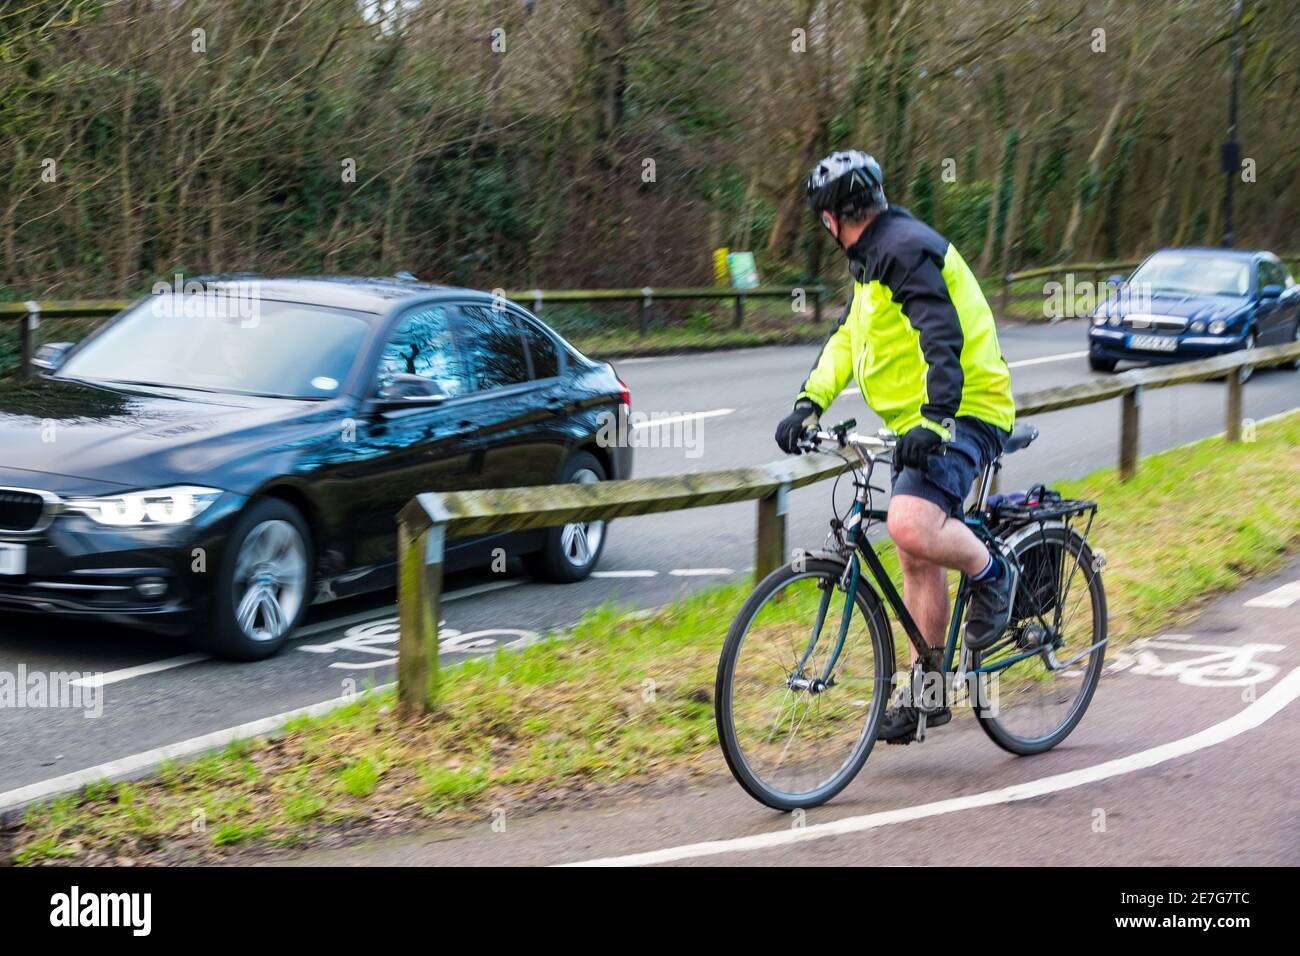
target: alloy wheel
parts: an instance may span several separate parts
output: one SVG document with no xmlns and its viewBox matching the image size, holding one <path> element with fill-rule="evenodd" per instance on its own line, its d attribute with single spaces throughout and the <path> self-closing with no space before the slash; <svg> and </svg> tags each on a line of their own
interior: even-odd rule
<svg viewBox="0 0 1300 956">
<path fill-rule="evenodd" d="M 236 621 L 240 629 L 249 639 L 260 642 L 277 640 L 285 634 L 296 619 L 305 597 L 307 574 L 306 546 L 299 532 L 289 521 L 272 518 L 253 527 L 242 542 L 235 565 L 233 594 Z"/>
<path fill-rule="evenodd" d="M 600 520 L 587 522 L 575 522 L 564 525 L 561 534 L 561 550 L 566 561 L 575 568 L 585 568 L 599 551 L 605 528 L 605 522 Z M 590 469 L 582 468 L 575 472 L 570 480 L 575 483 L 588 484 L 600 482 L 600 476 Z"/>
</svg>

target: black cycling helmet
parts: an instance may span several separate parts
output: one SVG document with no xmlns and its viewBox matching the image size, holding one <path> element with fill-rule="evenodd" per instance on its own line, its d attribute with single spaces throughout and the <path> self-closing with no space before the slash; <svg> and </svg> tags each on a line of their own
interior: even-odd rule
<svg viewBox="0 0 1300 956">
<path fill-rule="evenodd" d="M 884 208 L 887 204 L 883 189 L 881 168 L 872 156 L 857 150 L 836 151 L 819 162 L 809 174 L 806 185 L 806 196 L 809 206 L 818 214 L 825 210 L 838 218 L 860 219 L 869 209 Z"/>
</svg>

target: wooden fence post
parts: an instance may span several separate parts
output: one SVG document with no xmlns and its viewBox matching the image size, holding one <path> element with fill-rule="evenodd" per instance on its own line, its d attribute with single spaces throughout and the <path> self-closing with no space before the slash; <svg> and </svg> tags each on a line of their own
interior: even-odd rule
<svg viewBox="0 0 1300 956">
<path fill-rule="evenodd" d="M 20 375 L 25 376 L 31 376 L 34 371 L 32 362 L 37 346 L 37 340 L 40 323 L 40 307 L 38 302 L 28 300 L 25 304 L 27 311 L 20 330 L 21 356 Z"/>
<path fill-rule="evenodd" d="M 1138 385 L 1121 397 L 1121 425 L 1119 459 L 1119 472 L 1121 480 L 1127 481 L 1133 477 L 1136 471 L 1139 447 L 1139 411 L 1142 387 Z"/>
<path fill-rule="evenodd" d="M 823 311 L 823 289 L 819 286 L 813 288 L 814 312 L 814 324 L 819 327 L 822 321 Z"/>
<path fill-rule="evenodd" d="M 786 561 L 786 520 L 789 486 L 783 483 L 772 495 L 758 499 L 756 541 L 755 580 L 760 581 Z"/>
<path fill-rule="evenodd" d="M 1012 273 L 1008 272 L 1003 275 L 1002 280 L 1002 286 L 1000 298 L 1000 314 L 997 318 L 1005 320 L 1008 314 L 1011 290 L 1012 278 Z"/>
<path fill-rule="evenodd" d="M 446 522 L 446 513 L 435 514 L 432 509 L 439 509 L 434 496 L 421 495 L 407 507 L 423 507 L 433 521 L 424 531 L 415 531 L 405 512 L 399 518 L 398 537 L 399 591 L 398 595 L 399 621 L 398 700 L 399 714 L 408 718 L 423 717 L 436 708 L 439 676 L 439 626 Z"/>
<path fill-rule="evenodd" d="M 735 294 L 735 311 L 734 328 L 738 329 L 742 327 L 744 319 L 745 307 L 745 296 L 742 294 Z"/>
<path fill-rule="evenodd" d="M 532 290 L 533 306 L 533 311 L 534 315 L 540 316 L 542 311 L 543 298 L 543 294 L 542 290 L 534 289 Z"/>
<path fill-rule="evenodd" d="M 1232 371 L 1227 377 L 1226 417 L 1225 428 L 1227 441 L 1233 443 L 1241 441 L 1243 394 L 1243 375 L 1246 369 L 1242 367 Z"/>
<path fill-rule="evenodd" d="M 648 333 L 648 324 L 653 290 L 649 286 L 642 289 L 643 296 L 639 303 L 638 314 L 638 332 L 641 337 L 645 337 Z"/>
</svg>

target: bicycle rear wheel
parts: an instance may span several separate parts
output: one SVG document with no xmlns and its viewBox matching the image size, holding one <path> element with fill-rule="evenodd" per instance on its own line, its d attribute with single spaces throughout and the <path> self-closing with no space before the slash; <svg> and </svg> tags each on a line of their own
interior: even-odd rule
<svg viewBox="0 0 1300 956">
<path fill-rule="evenodd" d="M 854 778 L 870 754 L 889 694 L 893 651 L 887 620 L 877 595 L 867 583 L 859 581 L 854 604 L 845 625 L 846 593 L 838 588 L 846 565 L 838 560 L 808 559 L 797 569 L 787 564 L 765 578 L 745 602 L 730 628 L 719 663 L 715 689 L 715 715 L 721 747 L 734 777 L 750 795 L 771 808 L 787 810 L 817 806 L 834 797 Z"/>
<path fill-rule="evenodd" d="M 1041 753 L 1057 745 L 1071 733 L 1087 709 L 1101 675 L 1107 631 L 1107 607 L 1098 563 L 1082 534 L 1057 522 L 1030 525 L 1012 534 L 1005 543 L 1020 564 L 1022 575 L 1010 626 L 996 645 L 972 654 L 972 669 L 988 668 L 1037 648 L 1041 650 L 985 677 L 973 703 L 981 728 L 1001 747 L 1020 756 Z M 1053 670 L 1052 662 L 1069 665 Z"/>
</svg>

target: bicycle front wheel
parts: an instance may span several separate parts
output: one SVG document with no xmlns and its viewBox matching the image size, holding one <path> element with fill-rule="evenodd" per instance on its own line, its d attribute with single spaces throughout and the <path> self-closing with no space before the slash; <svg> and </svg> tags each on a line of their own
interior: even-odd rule
<svg viewBox="0 0 1300 956">
<path fill-rule="evenodd" d="M 1039 754 L 1057 745 L 1071 733 L 1088 707 L 1100 677 L 1104 659 L 1108 619 L 1100 566 L 1084 538 L 1076 531 L 1059 524 L 1030 525 L 1011 536 L 1006 543 L 1021 566 L 1022 577 L 1013 608 L 1013 620 L 997 644 L 973 654 L 973 668 L 989 672 L 982 676 L 974 705 L 982 729 L 1003 749 L 1019 755 Z"/>
<path fill-rule="evenodd" d="M 866 582 L 859 582 L 853 602 L 839 586 L 846 564 L 834 560 L 809 559 L 797 566 L 785 565 L 766 577 L 744 604 L 731 626 L 720 658 L 715 689 L 715 713 L 720 743 L 733 776 L 750 795 L 771 808 L 787 810 L 817 806 L 834 797 L 856 776 L 870 754 L 889 694 L 893 651 L 887 619 L 878 597 Z"/>
</svg>

